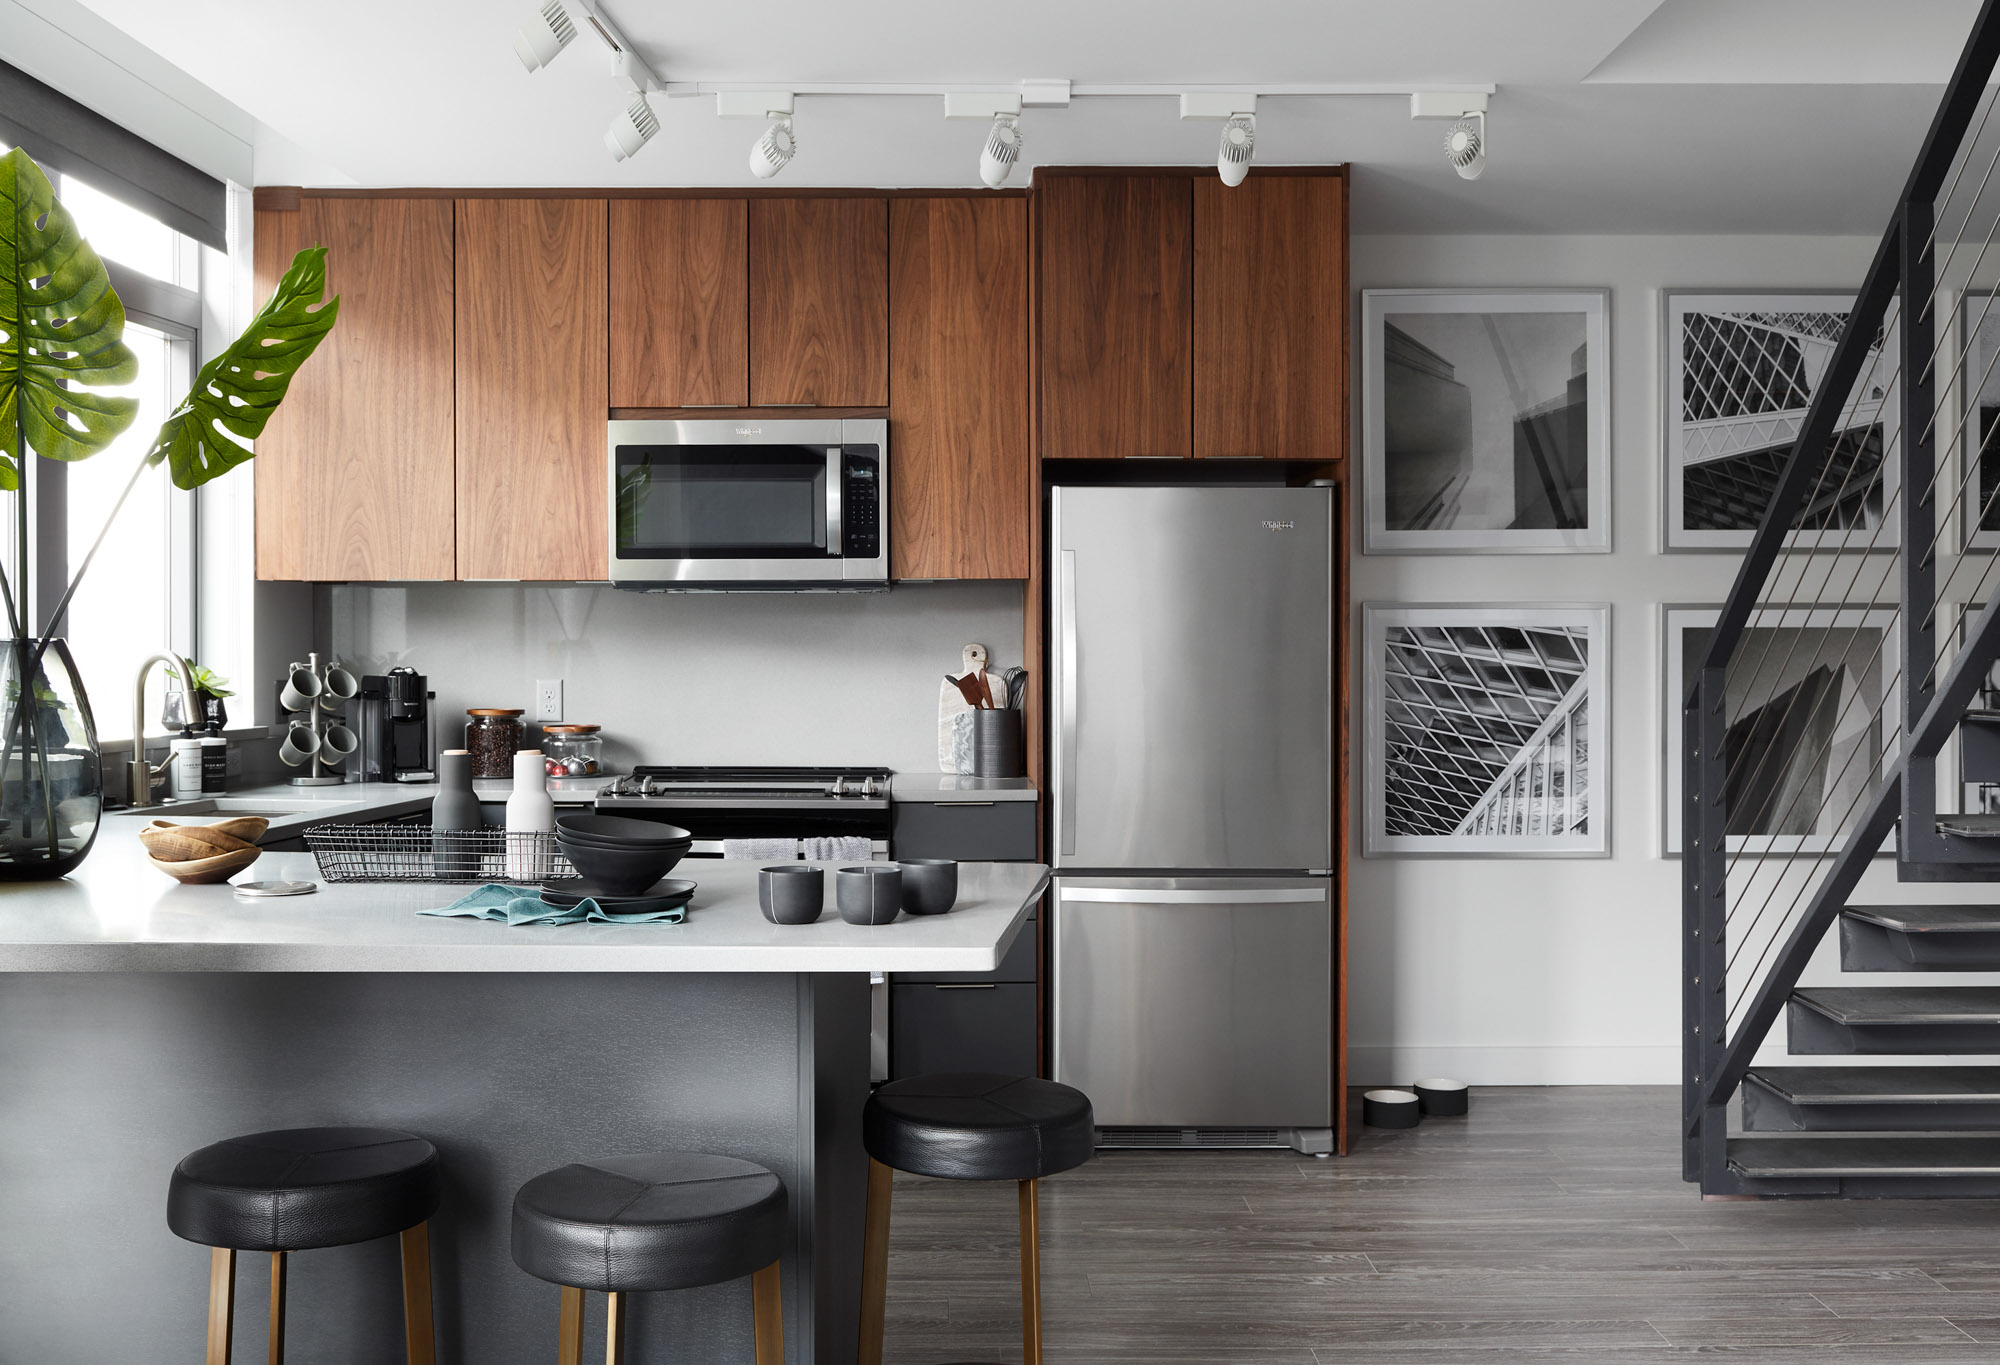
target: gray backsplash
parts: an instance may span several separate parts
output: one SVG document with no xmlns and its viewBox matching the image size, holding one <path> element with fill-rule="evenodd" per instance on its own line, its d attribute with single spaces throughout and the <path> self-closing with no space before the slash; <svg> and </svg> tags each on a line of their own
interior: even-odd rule
<svg viewBox="0 0 2000 1365">
<path fill-rule="evenodd" d="M 536 680 L 560 677 L 565 685 L 565 720 L 603 725 L 609 766 L 618 771 L 635 763 L 878 763 L 906 773 L 937 770 L 937 690 L 969 641 L 986 645 L 994 669 L 1021 662 L 1024 584 L 986 581 L 903 585 L 883 594 L 637 594 L 602 586 L 463 583 L 325 587 L 316 592 L 318 644 L 358 674 L 407 663 L 430 677 L 446 747 L 458 746 L 465 707 L 532 707 Z"/>
</svg>

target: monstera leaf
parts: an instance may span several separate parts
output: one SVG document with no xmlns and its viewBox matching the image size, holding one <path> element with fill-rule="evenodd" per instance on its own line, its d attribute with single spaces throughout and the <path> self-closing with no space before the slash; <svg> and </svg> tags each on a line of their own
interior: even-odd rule
<svg viewBox="0 0 2000 1365">
<path fill-rule="evenodd" d="M 136 399 L 92 391 L 130 383 L 138 373 L 137 356 L 121 341 L 126 315 L 99 256 L 82 236 L 39 166 L 17 147 L 0 158 L 0 205 L 7 217 L 0 235 L 0 488 L 15 489 L 20 483 L 14 456 L 25 446 L 45 457 L 72 462 L 99 453 L 129 427 L 137 411 Z"/>
<path fill-rule="evenodd" d="M 247 443 L 258 437 L 285 396 L 292 378 L 335 324 L 339 297 L 316 309 L 324 294 L 326 247 L 313 247 L 298 253 L 272 296 L 247 329 L 225 351 L 201 369 L 189 394 L 164 422 L 145 458 L 149 467 L 168 462 L 174 484 L 184 490 L 200 486 L 254 457 Z"/>
</svg>

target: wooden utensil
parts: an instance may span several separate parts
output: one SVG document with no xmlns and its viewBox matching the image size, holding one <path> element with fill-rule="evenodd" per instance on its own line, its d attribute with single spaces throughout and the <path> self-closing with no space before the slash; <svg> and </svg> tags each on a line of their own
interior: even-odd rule
<svg viewBox="0 0 2000 1365">
<path fill-rule="evenodd" d="M 957 678 L 946 675 L 946 679 L 956 687 L 974 709 L 992 709 L 991 699 L 983 684 L 983 674 L 973 672 Z"/>
</svg>

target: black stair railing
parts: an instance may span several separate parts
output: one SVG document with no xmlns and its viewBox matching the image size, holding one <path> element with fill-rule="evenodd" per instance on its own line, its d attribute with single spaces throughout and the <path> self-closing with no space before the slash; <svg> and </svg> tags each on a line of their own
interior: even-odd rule
<svg viewBox="0 0 2000 1365">
<path fill-rule="evenodd" d="M 1902 880 L 2000 880 L 2000 847 L 1939 830 L 1939 760 L 2000 651 L 2000 482 L 1981 476 L 1989 434 L 2000 451 L 2000 125 L 1989 83 L 2000 57 L 2000 0 L 1985 0 L 1708 641 L 1691 678 L 1683 712 L 1684 1176 L 1710 1194 L 1758 1192 L 1727 1166 L 1728 1106 L 1818 945 L 1893 832 Z M 1879 700 L 1833 680 L 1883 676 Z M 1806 630 L 1806 622 L 1851 620 L 1866 605 L 1871 624 Z"/>
</svg>

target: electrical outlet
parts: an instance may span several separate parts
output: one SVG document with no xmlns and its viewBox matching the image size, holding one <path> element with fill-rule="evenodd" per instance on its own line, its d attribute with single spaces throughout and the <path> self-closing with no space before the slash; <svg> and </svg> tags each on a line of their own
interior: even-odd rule
<svg viewBox="0 0 2000 1365">
<path fill-rule="evenodd" d="M 548 680 L 537 680 L 534 719 L 538 722 L 560 722 L 563 718 L 563 681 L 559 679 Z"/>
</svg>

